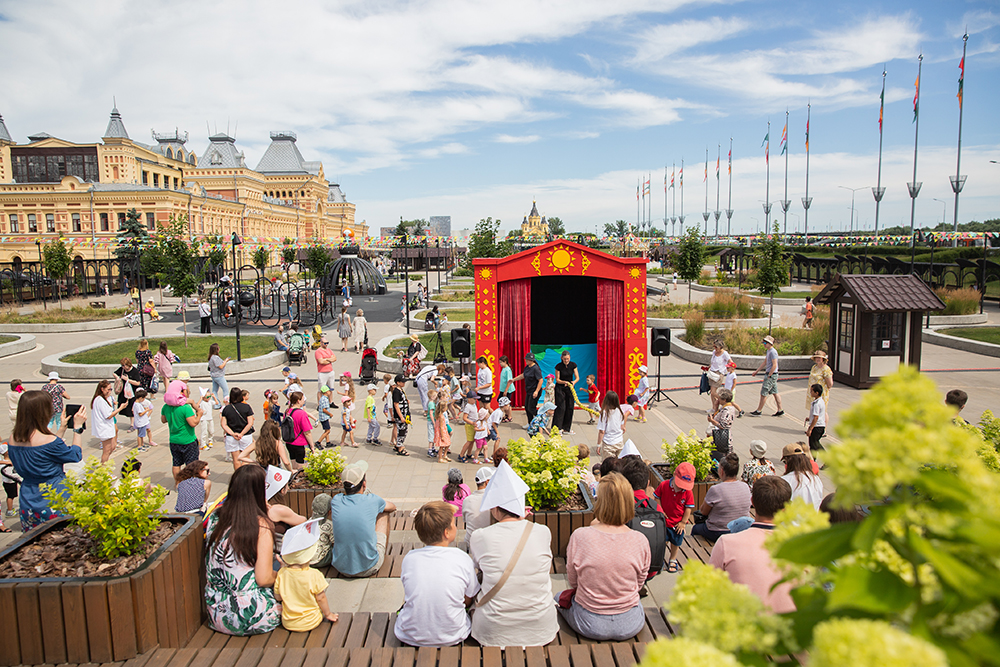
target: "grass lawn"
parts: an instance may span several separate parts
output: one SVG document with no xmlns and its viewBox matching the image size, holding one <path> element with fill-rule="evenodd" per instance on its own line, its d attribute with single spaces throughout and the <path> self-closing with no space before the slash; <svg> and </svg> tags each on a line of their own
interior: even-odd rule
<svg viewBox="0 0 1000 667">
<path fill-rule="evenodd" d="M 447 313 L 450 322 L 473 322 L 475 319 L 475 313 L 474 309 L 468 309 L 460 308 L 458 309 L 450 309 L 439 311 L 442 313 Z M 426 316 L 427 310 L 423 310 L 415 315 L 420 319 L 424 319 Z"/>
<path fill-rule="evenodd" d="M 12 342 L 19 339 L 17 337 L 13 336 L 0 335 L 0 344 L 3 344 Z"/>
<path fill-rule="evenodd" d="M 463 290 L 461 291 L 447 291 L 431 296 L 431 299 L 435 301 L 448 302 L 475 302 L 474 290 Z"/>
<path fill-rule="evenodd" d="M 941 333 L 953 336 L 989 343 L 1000 345 L 1000 327 L 976 327 L 972 328 L 955 328 L 942 330 Z"/>
<path fill-rule="evenodd" d="M 405 352 L 410 343 L 409 337 L 402 337 L 394 340 L 387 346 L 383 352 L 384 356 L 395 359 L 399 352 Z M 429 333 L 419 334 L 418 338 L 420 342 L 428 351 L 427 360 L 431 361 L 434 355 L 436 340 L 436 333 L 430 331 Z M 457 359 L 451 356 L 450 334 L 442 333 L 441 337 L 442 343 L 442 349 L 448 360 L 453 361 Z M 475 333 L 473 330 L 470 337 L 471 348 L 475 349 Z"/>
<path fill-rule="evenodd" d="M 186 349 L 182 337 L 150 338 L 150 349 L 157 350 L 160 340 L 165 340 L 170 350 L 179 356 L 182 363 L 207 362 L 209 346 L 213 343 L 220 343 L 220 354 L 223 358 L 230 357 L 235 360 L 236 356 L 235 336 L 213 336 L 211 337 L 190 337 Z M 127 341 L 121 341 L 75 354 L 62 357 L 61 361 L 80 364 L 118 364 L 124 356 L 134 360 L 134 354 L 138 346 L 138 339 Z M 243 358 L 260 356 L 275 350 L 270 336 L 254 336 L 241 336 L 241 352 Z"/>
<path fill-rule="evenodd" d="M 819 292 L 807 291 L 782 291 L 774 295 L 775 298 L 790 299 L 804 299 L 806 297 L 814 297 Z M 767 296 L 754 292 L 753 295 L 762 297 L 767 300 Z"/>
<path fill-rule="evenodd" d="M 72 323 L 88 321 L 107 320 L 115 319 L 124 317 L 125 309 L 121 308 L 93 309 L 89 307 L 79 307 L 67 308 L 60 310 L 56 304 L 50 304 L 48 310 L 41 310 L 29 315 L 23 315 L 15 313 L 6 313 L 0 314 L 0 323 L 7 324 L 27 324 Z"/>
</svg>

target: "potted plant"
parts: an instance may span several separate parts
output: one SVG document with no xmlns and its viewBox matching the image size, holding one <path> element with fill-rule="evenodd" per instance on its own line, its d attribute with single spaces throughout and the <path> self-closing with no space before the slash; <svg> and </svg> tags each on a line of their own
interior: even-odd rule
<svg viewBox="0 0 1000 667">
<path fill-rule="evenodd" d="M 578 448 L 561 437 L 556 428 L 550 433 L 541 432 L 530 438 L 522 438 L 507 442 L 508 462 L 529 488 L 525 501 L 533 510 L 528 519 L 548 526 L 552 535 L 552 556 L 565 557 L 570 535 L 572 531 L 590 524 L 593 519 L 593 504 L 589 490 L 581 480 L 581 470 L 578 466 Z"/>
<path fill-rule="evenodd" d="M 110 464 L 101 464 L 92 456 L 81 475 L 70 472 L 66 479 L 66 491 L 44 490 L 52 508 L 63 515 L 31 531 L 0 554 L 0 616 L 18 621 L 0 645 L 0 665 L 121 662 L 156 647 L 183 647 L 202 624 L 203 533 L 197 515 L 165 515 L 159 510 L 168 492 L 161 487 L 148 487 L 135 471 L 117 481 Z"/>
<path fill-rule="evenodd" d="M 712 439 L 708 437 L 700 437 L 693 428 L 689 433 L 680 433 L 674 443 L 664 439 L 662 443 L 663 463 L 650 464 L 651 476 L 650 483 L 656 488 L 658 484 L 671 477 L 676 466 L 686 461 L 692 464 L 697 472 L 693 491 L 696 508 L 700 507 L 709 488 L 719 481 L 715 471 L 716 464 L 712 457 L 714 446 Z"/>
<path fill-rule="evenodd" d="M 287 488 L 287 492 L 274 497 L 274 501 L 286 504 L 294 511 L 303 516 L 310 517 L 312 512 L 312 502 L 317 495 L 325 493 L 331 496 L 342 493 L 341 475 L 346 463 L 339 447 L 334 448 L 318 449 L 308 453 L 305 458 L 305 468 L 293 477 Z"/>
</svg>

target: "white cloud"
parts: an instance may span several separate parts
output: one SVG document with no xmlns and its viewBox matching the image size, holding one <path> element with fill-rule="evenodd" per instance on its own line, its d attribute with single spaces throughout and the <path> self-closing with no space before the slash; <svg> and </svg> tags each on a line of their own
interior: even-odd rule
<svg viewBox="0 0 1000 667">
<path fill-rule="evenodd" d="M 652 27 L 641 34 L 633 62 L 637 63 L 662 60 L 676 53 L 683 52 L 701 44 L 717 42 L 747 30 L 750 26 L 749 22 L 740 18 L 727 18 L 714 17 L 707 20 L 689 20 Z"/>
<path fill-rule="evenodd" d="M 541 137 L 538 135 L 530 135 L 514 136 L 506 134 L 500 134 L 495 137 L 493 142 L 507 144 L 530 144 L 539 141 Z"/>
</svg>

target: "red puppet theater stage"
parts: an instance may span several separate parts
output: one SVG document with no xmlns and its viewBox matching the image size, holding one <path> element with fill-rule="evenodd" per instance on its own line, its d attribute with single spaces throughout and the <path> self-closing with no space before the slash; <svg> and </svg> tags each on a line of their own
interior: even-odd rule
<svg viewBox="0 0 1000 667">
<path fill-rule="evenodd" d="M 533 345 L 596 345 L 596 383 L 602 394 L 614 390 L 622 400 L 639 384 L 639 367 L 646 364 L 647 350 L 646 307 L 646 260 L 642 258 L 619 258 L 566 240 L 558 240 L 503 258 L 482 258 L 473 260 L 475 282 L 475 357 L 485 357 L 494 375 L 494 396 L 499 392 L 499 357 L 508 356 L 515 377 L 524 369 L 524 357 Z M 514 405 L 523 406 L 525 397 L 523 383 L 516 383 Z"/>
</svg>

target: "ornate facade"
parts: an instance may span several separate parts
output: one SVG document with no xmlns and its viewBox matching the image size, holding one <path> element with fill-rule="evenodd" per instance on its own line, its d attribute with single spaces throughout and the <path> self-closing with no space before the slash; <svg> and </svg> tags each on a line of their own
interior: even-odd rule
<svg viewBox="0 0 1000 667">
<path fill-rule="evenodd" d="M 548 224 L 545 217 L 539 215 L 534 199 L 530 214 L 523 219 L 521 226 L 522 235 L 526 237 L 529 236 L 535 236 L 546 237 L 549 233 Z"/>
<path fill-rule="evenodd" d="M 228 238 L 235 230 L 244 240 L 244 252 L 263 246 L 273 250 L 271 263 L 277 263 L 282 238 L 305 240 L 315 237 L 336 242 L 350 229 L 357 237 L 367 236 L 367 224 L 355 222 L 355 209 L 337 185 L 326 180 L 322 163 L 304 160 L 296 145 L 296 135 L 290 131 L 271 132 L 272 142 L 255 168 L 250 168 L 232 136 L 214 134 L 200 157 L 186 146 L 187 132 L 153 133 L 154 146 L 131 140 L 118 109 L 114 108 L 101 143 L 75 144 L 44 133 L 30 136 L 28 145 L 14 142 L 0 116 L 0 261 L 37 259 L 38 246 L 62 236 L 72 243 L 74 256 L 88 259 L 107 257 L 114 244 L 114 238 L 129 209 L 135 208 L 151 230 L 175 216 L 187 216 L 189 237 L 195 241 L 214 234 Z"/>
</svg>

